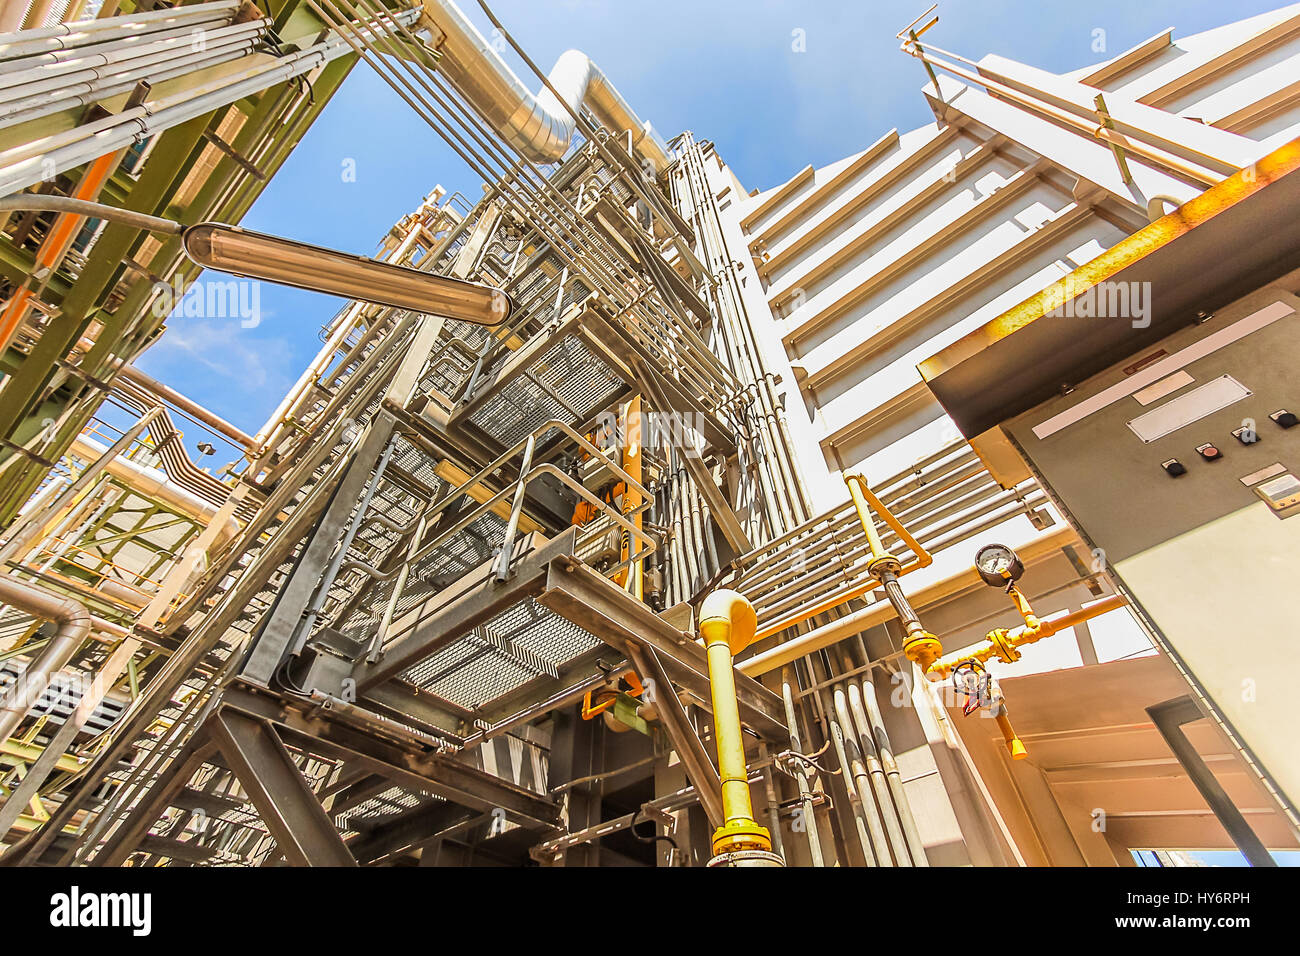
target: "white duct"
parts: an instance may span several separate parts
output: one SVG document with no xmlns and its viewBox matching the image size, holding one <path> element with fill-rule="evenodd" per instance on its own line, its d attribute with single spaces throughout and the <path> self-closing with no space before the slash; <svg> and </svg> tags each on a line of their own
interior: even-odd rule
<svg viewBox="0 0 1300 956">
<path fill-rule="evenodd" d="M 105 466 L 107 473 L 123 481 L 132 489 L 142 495 L 160 502 L 207 525 L 218 515 L 218 507 L 170 481 L 164 473 L 121 456 L 115 456 Z M 100 459 L 108 449 L 87 435 L 78 435 L 68 452 L 91 462 Z M 222 544 L 239 532 L 240 526 L 231 516 L 218 534 L 218 544 Z"/>
<path fill-rule="evenodd" d="M 633 150 L 651 163 L 658 174 L 673 161 L 667 146 L 649 124 L 642 121 L 596 65 L 582 52 L 571 49 L 560 56 L 547 79 L 563 101 L 546 89 L 534 96 L 482 35 L 451 0 L 422 0 L 425 16 L 442 36 L 433 46 L 443 55 L 437 69 L 504 139 L 536 163 L 559 161 L 569 146 L 576 123 L 565 104 L 576 112 L 585 104 L 603 125 L 617 133 L 631 130 Z"/>
</svg>

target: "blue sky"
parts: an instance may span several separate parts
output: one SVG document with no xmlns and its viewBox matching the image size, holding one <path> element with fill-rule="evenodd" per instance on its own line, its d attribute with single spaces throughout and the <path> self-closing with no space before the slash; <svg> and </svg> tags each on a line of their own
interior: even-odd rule
<svg viewBox="0 0 1300 956">
<path fill-rule="evenodd" d="M 894 34 L 929 5 L 923 0 L 858 2 L 819 0 L 658 0 L 639 4 L 620 0 L 494 0 L 493 12 L 543 69 L 572 46 L 591 55 L 640 114 L 668 137 L 686 128 L 715 143 L 747 188 L 772 188 L 809 163 L 820 166 L 862 149 L 891 128 L 911 129 L 932 120 L 920 90 L 925 80 L 922 64 L 900 52 Z M 475 198 L 481 185 L 443 143 L 365 64 L 359 65 L 243 221 L 245 227 L 368 255 L 393 222 L 415 207 L 436 182 Z M 1110 58 L 1169 26 L 1181 37 L 1279 7 L 1280 1 L 1237 0 L 1230 5 L 1204 0 L 1095 0 L 1087 4 L 1049 0 L 944 0 L 939 24 L 926 39 L 974 59 L 993 52 L 1060 73 Z M 255 433 L 320 346 L 318 331 L 342 303 L 327 296 L 262 285 L 260 325 L 245 329 L 238 320 L 173 317 L 165 336 L 137 364 L 248 431 Z M 462 8 L 486 34 L 489 26 L 476 0 L 459 0 Z M 1105 30 L 1106 52 L 1093 51 L 1094 30 Z M 802 31 L 805 52 L 793 50 L 796 30 Z M 186 429 L 190 446 L 201 437 L 193 426 Z M 344 181 L 344 166 L 355 167 L 355 181 Z M 214 464 L 233 458 L 223 446 Z M 529 77 L 523 64 L 511 62 L 521 77 Z"/>
</svg>

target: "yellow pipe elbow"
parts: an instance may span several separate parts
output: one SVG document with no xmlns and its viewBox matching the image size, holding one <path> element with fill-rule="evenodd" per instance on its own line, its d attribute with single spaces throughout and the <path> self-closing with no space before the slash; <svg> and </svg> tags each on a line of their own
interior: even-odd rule
<svg viewBox="0 0 1300 956">
<path fill-rule="evenodd" d="M 706 646 L 718 641 L 724 641 L 733 657 L 754 642 L 757 629 L 756 611 L 744 595 L 728 588 L 709 593 L 700 606 L 700 634 Z"/>
</svg>

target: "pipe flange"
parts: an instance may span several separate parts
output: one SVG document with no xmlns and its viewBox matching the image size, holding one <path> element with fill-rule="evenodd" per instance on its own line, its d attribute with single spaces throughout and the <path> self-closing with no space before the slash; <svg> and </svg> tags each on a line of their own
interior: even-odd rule
<svg viewBox="0 0 1300 956">
<path fill-rule="evenodd" d="M 890 553 L 885 553 L 869 562 L 867 566 L 868 573 L 878 577 L 882 574 L 892 574 L 896 576 L 901 572 L 902 564 L 898 558 Z"/>
<path fill-rule="evenodd" d="M 933 634 L 927 631 L 922 630 L 911 634 L 904 641 L 903 649 L 906 657 L 918 666 L 924 672 L 936 661 L 942 656 L 943 650 L 940 640 Z"/>
<path fill-rule="evenodd" d="M 781 856 L 774 852 L 763 850 L 741 850 L 733 852 L 721 853 L 711 858 L 706 866 L 711 868 L 716 867 L 754 867 L 785 868 L 785 861 Z"/>
<path fill-rule="evenodd" d="M 998 659 L 1006 663 L 1013 663 L 1019 660 L 1022 655 L 1010 641 L 1008 632 L 1002 628 L 989 633 L 988 640 L 992 644 Z"/>
<path fill-rule="evenodd" d="M 714 832 L 711 845 L 715 856 L 728 853 L 747 850 L 771 851 L 771 840 L 769 830 L 752 820 L 737 819 L 727 821 Z"/>
</svg>

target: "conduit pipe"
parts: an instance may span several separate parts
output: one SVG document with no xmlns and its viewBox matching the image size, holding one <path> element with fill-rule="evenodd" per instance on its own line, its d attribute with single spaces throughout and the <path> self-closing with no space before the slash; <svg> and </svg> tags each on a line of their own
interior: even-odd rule
<svg viewBox="0 0 1300 956">
<path fill-rule="evenodd" d="M 216 44 L 251 35 L 255 41 L 271 23 L 267 18 L 204 30 L 201 45 L 187 27 L 169 31 L 139 41 L 129 39 L 99 45 L 86 49 L 47 54 L 0 63 L 0 73 L 8 77 L 0 91 L 0 101 L 5 102 L 4 115 L 18 108 L 15 104 L 34 105 L 50 94 L 64 92 L 70 95 L 79 84 L 89 91 L 115 74 L 161 64 L 178 57 L 197 61 L 196 55 Z"/>
<path fill-rule="evenodd" d="M 732 658 L 755 640 L 757 616 L 750 602 L 738 592 L 722 589 L 711 593 L 701 604 L 699 630 L 706 647 L 723 808 L 724 821 L 711 838 L 714 858 L 710 865 L 783 865 L 781 858 L 771 852 L 772 843 L 769 831 L 754 820 L 744 749 L 744 741 L 736 695 Z"/>
<path fill-rule="evenodd" d="M 558 97 L 547 88 L 535 96 L 451 0 L 423 0 L 424 15 L 442 36 L 432 45 L 442 55 L 437 69 L 509 144 L 535 162 L 555 162 L 565 155 L 577 124 L 570 111 L 577 113 L 585 105 L 607 127 L 616 132 L 631 131 L 633 150 L 651 163 L 656 173 L 662 173 L 673 161 L 666 144 L 647 122 L 643 122 L 591 59 L 578 50 L 569 50 L 560 56 L 547 78 Z"/>
<path fill-rule="evenodd" d="M 153 21 L 144 20 L 149 14 L 134 14 L 124 17 L 68 23 L 42 30 L 24 30 L 13 35 L 14 39 L 0 45 L 0 73 L 63 62 L 86 53 L 139 45 L 197 30 L 219 29 L 230 24 L 240 4 L 236 3 L 201 4 L 181 9 L 156 10 Z M 157 19 L 157 12 L 166 14 L 164 20 Z M 196 10 L 189 16 L 185 16 L 186 10 Z"/>
<path fill-rule="evenodd" d="M 230 496 L 230 487 L 196 465 L 184 449 L 182 436 L 169 413 L 160 401 L 128 382 L 115 381 L 114 390 L 128 406 L 142 414 L 155 407 L 162 408 L 161 413 L 150 430 L 155 440 L 153 450 L 161 460 L 162 469 L 171 482 L 219 508 Z"/>
<path fill-rule="evenodd" d="M 335 33 L 324 41 L 283 57 L 255 54 L 244 59 L 257 58 L 257 64 L 170 96 L 58 133 L 0 152 L 0 196 L 8 195 L 83 164 L 99 156 L 127 147 L 149 136 L 242 99 L 324 65 L 351 51 L 347 42 Z M 393 15 L 399 24 L 414 21 L 416 11 L 410 10 Z M 363 36 L 374 36 L 376 31 L 369 28 L 358 29 Z"/>
<path fill-rule="evenodd" d="M 802 761 L 792 761 L 792 769 L 798 788 L 805 831 L 807 835 L 812 867 L 825 866 L 815 814 L 815 808 L 806 770 Z M 792 664 L 782 668 L 782 696 L 790 737 L 790 748 L 795 753 L 802 753 L 802 745 L 794 699 L 797 679 Z"/>
<path fill-rule="evenodd" d="M 0 128 L 5 128 L 66 110 L 81 107 L 129 92 L 142 82 L 155 84 L 231 61 L 254 52 L 265 33 L 270 20 L 261 20 L 212 32 L 200 51 L 193 49 L 189 37 L 163 41 L 153 50 L 130 50 L 130 60 L 119 54 L 117 58 L 95 66 L 80 66 L 75 60 L 64 65 L 68 70 L 64 75 L 44 77 L 13 87 L 0 97 L 7 101 L 0 109 Z M 54 72 L 55 67 L 43 66 L 40 70 Z M 105 60 L 106 54 L 95 54 L 95 59 Z"/>
<path fill-rule="evenodd" d="M 130 364 L 119 367 L 118 376 L 137 386 L 161 400 L 165 400 L 181 412 L 191 417 L 201 424 L 211 428 L 246 450 L 254 449 L 255 443 L 253 437 L 201 405 Z"/>
<path fill-rule="evenodd" d="M 165 29 L 177 24 L 203 22 L 219 18 L 229 21 L 241 5 L 241 0 L 220 0 L 176 9 L 169 8 L 102 19 L 62 23 L 54 26 L 24 30 L 12 34 L 12 38 L 0 44 L 0 60 L 43 52 L 62 50 L 123 37 L 137 36 Z M 12 10 L 23 8 L 22 0 L 12 0 L 5 10 L 6 17 Z"/>
<path fill-rule="evenodd" d="M 831 645 L 897 617 L 890 601 L 884 599 L 785 642 L 738 664 L 737 669 L 746 676 L 757 677 L 814 651 Z M 1077 533 L 1069 525 L 1062 525 L 1035 537 L 1015 551 L 1026 565 L 1047 559 L 1066 546 L 1080 543 Z M 911 603 L 919 608 L 940 601 L 970 587 L 983 584 L 977 571 L 972 567 L 919 589 L 910 596 Z"/>
<path fill-rule="evenodd" d="M 873 790 L 871 777 L 861 744 L 861 737 L 850 712 L 846 682 L 840 680 L 830 688 L 836 724 L 831 730 L 842 739 L 837 748 L 837 754 L 841 753 L 841 775 L 844 786 L 852 791 L 850 798 L 856 797 L 856 810 L 860 810 L 861 822 L 865 824 L 876 866 L 887 867 L 894 865 L 893 856 L 882 813 L 884 806 L 878 806 Z M 824 663 L 825 672 L 820 679 L 832 679 L 831 663 L 827 659 Z"/>
<path fill-rule="evenodd" d="M 844 682 L 847 693 L 849 711 L 857 736 L 863 759 L 882 820 L 889 847 L 898 866 L 912 866 L 911 854 L 903 830 L 902 824 L 891 794 L 883 761 L 873 733 L 873 727 L 866 710 L 862 685 L 853 677 L 847 677 Z M 839 662 L 842 673 L 849 673 L 853 668 L 841 647 Z"/>
<path fill-rule="evenodd" d="M 877 751 L 903 834 L 905 843 L 913 865 L 920 867 L 929 867 L 927 854 L 911 807 L 885 726 L 870 669 L 850 681 L 856 681 L 860 688 L 864 705 L 867 727 Z M 870 660 L 860 636 L 858 645 L 863 662 Z"/>
<path fill-rule="evenodd" d="M 47 686 L 51 676 L 66 665 L 91 632 L 92 617 L 83 604 L 12 577 L 0 577 L 0 602 L 41 618 L 52 621 L 57 625 L 56 633 L 9 691 L 0 707 L 0 741 L 8 740 Z"/>
</svg>

